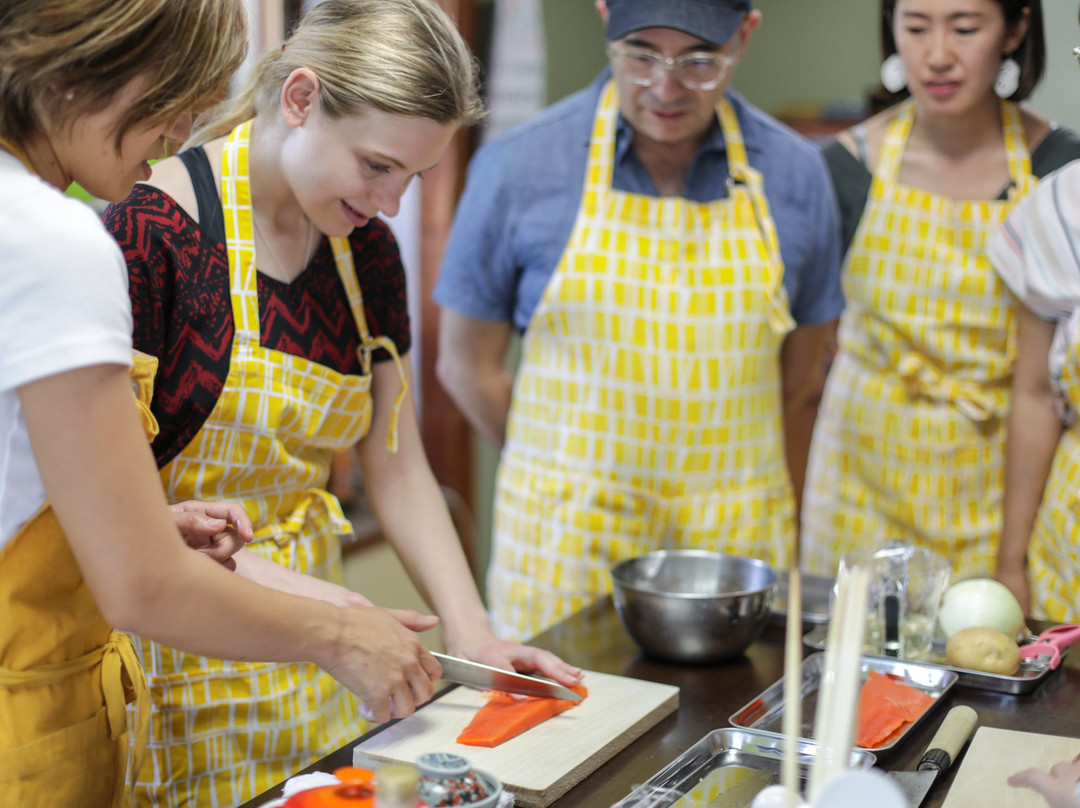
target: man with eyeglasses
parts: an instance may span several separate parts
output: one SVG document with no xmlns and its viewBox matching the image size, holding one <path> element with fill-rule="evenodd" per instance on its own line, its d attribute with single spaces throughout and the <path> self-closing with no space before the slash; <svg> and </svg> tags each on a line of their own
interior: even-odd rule
<svg viewBox="0 0 1080 808">
<path fill-rule="evenodd" d="M 655 549 L 694 547 L 757 557 L 782 568 L 792 560 L 796 541 L 797 501 L 820 382 L 826 338 L 841 310 L 838 223 L 831 183 L 816 148 L 752 106 L 730 89 L 735 68 L 762 16 L 743 0 L 597 0 L 606 29 L 610 67 L 591 85 L 482 147 L 471 164 L 435 294 L 442 311 L 438 376 L 475 428 L 502 448 L 494 502 L 493 551 L 486 589 L 494 626 L 505 638 L 525 639 L 608 592 L 611 564 Z M 516 374 L 503 365 L 515 331 L 524 335 Z"/>
</svg>

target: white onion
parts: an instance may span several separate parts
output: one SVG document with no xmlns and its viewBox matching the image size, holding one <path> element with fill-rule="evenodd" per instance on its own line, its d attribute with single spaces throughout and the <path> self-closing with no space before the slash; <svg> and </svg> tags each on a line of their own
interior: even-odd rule
<svg viewBox="0 0 1080 808">
<path fill-rule="evenodd" d="M 961 630 L 973 627 L 993 628 L 1012 638 L 1017 638 L 1024 625 L 1023 612 L 1016 598 L 1005 585 L 993 579 L 981 578 L 961 581 L 949 587 L 944 596 L 938 620 L 946 639 Z"/>
</svg>

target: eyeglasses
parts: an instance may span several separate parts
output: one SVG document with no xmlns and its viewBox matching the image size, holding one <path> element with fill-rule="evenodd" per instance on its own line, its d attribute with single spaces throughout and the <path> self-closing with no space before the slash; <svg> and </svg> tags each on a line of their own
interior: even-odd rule
<svg viewBox="0 0 1080 808">
<path fill-rule="evenodd" d="M 666 71 L 674 71 L 677 80 L 685 89 L 707 91 L 717 88 L 725 72 L 738 60 L 733 55 L 707 52 L 694 52 L 675 57 L 668 57 L 651 50 L 612 44 L 607 49 L 608 57 L 630 83 L 639 86 L 648 87 L 661 80 Z"/>
</svg>

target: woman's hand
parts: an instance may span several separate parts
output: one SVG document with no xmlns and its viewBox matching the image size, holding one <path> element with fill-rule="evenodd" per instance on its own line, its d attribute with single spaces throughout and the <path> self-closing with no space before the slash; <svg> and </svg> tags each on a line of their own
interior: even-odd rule
<svg viewBox="0 0 1080 808">
<path fill-rule="evenodd" d="M 1051 808 L 1076 808 L 1080 803 L 1076 795 L 1078 783 L 1080 779 L 1080 754 L 1070 762 L 1061 762 L 1054 765 L 1048 773 L 1035 767 L 1017 773 L 1009 777 L 1007 781 L 1010 786 L 1031 789 L 1042 795 Z"/>
<path fill-rule="evenodd" d="M 560 684 L 570 687 L 581 683 L 584 674 L 581 669 L 570 665 L 551 652 L 513 642 L 499 640 L 490 634 L 487 638 L 479 639 L 467 644 L 453 645 L 448 649 L 451 654 L 490 666 L 527 674 L 537 674 L 554 680 Z"/>
<path fill-rule="evenodd" d="M 325 670 L 362 698 L 361 714 L 371 722 L 381 723 L 393 718 L 403 718 L 413 713 L 417 707 L 430 699 L 434 692 L 434 684 L 441 676 L 441 666 L 422 645 L 416 632 L 426 631 L 438 623 L 438 618 L 408 610 L 369 607 L 342 610 L 339 638 L 339 651 L 334 660 L 320 661 Z"/>
<path fill-rule="evenodd" d="M 230 570 L 234 570 L 236 565 L 232 556 L 253 538 L 253 528 L 250 519 L 241 505 L 233 502 L 205 502 L 192 500 L 169 506 L 175 526 L 188 546 L 207 555 Z"/>
</svg>

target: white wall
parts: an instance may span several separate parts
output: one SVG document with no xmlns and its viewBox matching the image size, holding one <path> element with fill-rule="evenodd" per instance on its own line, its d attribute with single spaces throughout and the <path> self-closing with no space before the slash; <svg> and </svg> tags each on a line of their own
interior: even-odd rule
<svg viewBox="0 0 1080 808">
<path fill-rule="evenodd" d="M 1080 132 L 1080 70 L 1072 53 L 1073 46 L 1080 45 L 1080 24 L 1078 20 L 1078 2 L 1074 0 L 1043 0 L 1048 54 L 1046 74 L 1042 83 L 1031 98 L 1031 106 L 1051 119 Z"/>
</svg>

